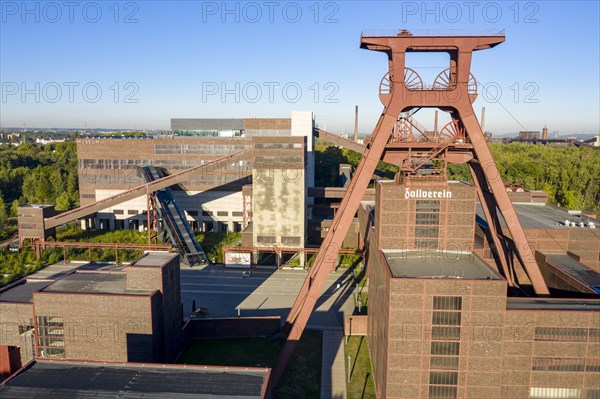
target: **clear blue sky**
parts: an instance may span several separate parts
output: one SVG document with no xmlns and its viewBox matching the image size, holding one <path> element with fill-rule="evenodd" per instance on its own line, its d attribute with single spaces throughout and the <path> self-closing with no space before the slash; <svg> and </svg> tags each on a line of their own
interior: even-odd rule
<svg viewBox="0 0 600 399">
<path fill-rule="evenodd" d="M 498 135 L 523 130 L 540 130 L 544 125 L 563 134 L 600 132 L 599 1 L 477 2 L 371 2 L 361 1 L 315 2 L 260 1 L 256 2 L 159 1 L 25 2 L 0 0 L 0 122 L 1 126 L 168 129 L 171 117 L 289 117 L 291 110 L 313 110 L 320 126 L 337 133 L 353 132 L 355 104 L 360 108 L 360 133 L 370 133 L 382 109 L 377 93 L 379 81 L 388 68 L 383 54 L 359 49 L 360 31 L 374 29 L 506 29 L 506 42 L 495 48 L 475 53 L 472 71 L 479 82 L 491 91 L 487 96 L 480 95 L 474 106 L 478 114 L 486 106 L 486 129 Z M 411 58 L 409 62 L 430 84 L 447 62 L 442 57 Z M 431 115 L 424 113 L 418 120 L 431 126 Z"/>
</svg>

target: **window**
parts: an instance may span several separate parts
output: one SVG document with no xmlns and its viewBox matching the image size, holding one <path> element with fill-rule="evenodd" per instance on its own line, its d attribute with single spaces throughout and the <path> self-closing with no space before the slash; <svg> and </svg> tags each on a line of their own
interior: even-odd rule
<svg viewBox="0 0 600 399">
<path fill-rule="evenodd" d="M 600 388 L 586 388 L 585 394 L 583 398 L 584 399 L 600 399 Z"/>
<path fill-rule="evenodd" d="M 584 371 L 585 367 L 585 358 L 564 358 L 542 357 L 534 357 L 533 361 L 532 370 L 535 371 L 553 371 L 580 372 Z"/>
<path fill-rule="evenodd" d="M 439 212 L 440 210 L 440 201 L 438 200 L 417 200 L 416 203 L 416 211 L 419 212 Z"/>
<path fill-rule="evenodd" d="M 113 209 L 113 213 L 116 215 L 122 215 L 124 214 L 124 210 L 115 209 L 114 211 Z"/>
<path fill-rule="evenodd" d="M 533 363 L 532 370 L 537 371 L 549 371 L 572 372 L 584 372 L 582 371 L 598 373 L 600 372 L 600 358 L 572 358 L 550 357 L 535 357 Z"/>
<path fill-rule="evenodd" d="M 415 239 L 415 247 L 418 249 L 438 249 L 439 228 L 440 220 L 440 208 L 441 204 L 439 200 L 415 200 L 415 229 L 414 233 Z"/>
<path fill-rule="evenodd" d="M 272 244 L 276 242 L 276 237 L 274 236 L 257 236 L 257 243 L 268 243 Z"/>
<path fill-rule="evenodd" d="M 457 397 L 458 374 L 460 345 L 462 297 L 454 296 L 434 296 L 432 306 L 432 317 L 431 348 L 429 379 L 429 398 L 444 399 Z M 434 203 L 439 201 L 424 201 Z"/>
<path fill-rule="evenodd" d="M 38 344 L 38 356 L 43 357 L 49 357 L 64 358 L 64 323 L 62 317 L 52 316 L 37 316 L 37 329 L 36 333 Z"/>
<path fill-rule="evenodd" d="M 580 342 L 586 342 L 588 334 L 588 328 L 572 328 L 550 327 L 536 327 L 535 330 L 534 341 L 557 341 Z"/>
<path fill-rule="evenodd" d="M 282 236 L 281 238 L 282 244 L 291 245 L 299 245 L 301 241 L 301 238 L 299 237 L 287 236 Z"/>
<path fill-rule="evenodd" d="M 460 341 L 460 327 L 441 327 L 433 326 L 432 329 L 432 340 L 443 340 Z"/>
<path fill-rule="evenodd" d="M 432 324 L 442 326 L 453 326 L 461 324 L 461 312 L 438 311 L 434 311 L 432 315 Z"/>
<path fill-rule="evenodd" d="M 430 361 L 430 368 L 440 370 L 458 370 L 458 357 L 450 356 L 431 356 Z"/>
<path fill-rule="evenodd" d="M 136 215 L 140 212 L 137 210 L 128 210 L 127 214 L 130 215 Z"/>
<path fill-rule="evenodd" d="M 198 211 L 188 210 L 187 213 L 191 216 L 196 217 L 194 216 L 198 216 Z"/>
<path fill-rule="evenodd" d="M 437 385 L 458 385 L 458 372 L 440 371 L 430 371 L 430 384 Z"/>
<path fill-rule="evenodd" d="M 459 342 L 431 342 L 431 355 L 459 355 Z"/>
<path fill-rule="evenodd" d="M 438 310 L 462 310 L 462 297 L 437 296 L 433 297 L 433 309 Z"/>
<path fill-rule="evenodd" d="M 232 216 L 237 217 L 243 217 L 243 212 L 236 211 L 232 211 Z"/>
<path fill-rule="evenodd" d="M 600 358 L 585 358 L 586 362 L 585 371 L 588 372 L 593 372 L 600 373 Z"/>
<path fill-rule="evenodd" d="M 227 217 L 229 214 L 229 212 L 227 211 L 217 211 L 217 216 L 223 217 Z"/>
<path fill-rule="evenodd" d="M 579 399 L 581 392 L 579 388 L 565 388 L 543 387 L 530 387 L 530 399 Z"/>
</svg>

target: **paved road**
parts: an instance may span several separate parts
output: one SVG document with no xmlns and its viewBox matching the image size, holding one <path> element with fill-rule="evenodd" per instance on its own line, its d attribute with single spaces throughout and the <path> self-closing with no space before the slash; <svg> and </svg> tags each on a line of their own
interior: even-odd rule
<svg viewBox="0 0 600 399">
<path fill-rule="evenodd" d="M 184 305 L 184 314 L 191 314 L 192 300 L 196 300 L 196 306 L 208 308 L 208 317 L 236 317 L 238 306 L 242 316 L 281 316 L 283 321 L 288 314 L 307 273 L 301 270 L 277 270 L 269 268 L 253 268 L 250 277 L 244 277 L 241 269 L 226 269 L 221 265 L 208 265 L 210 266 L 189 269 L 182 266 L 181 276 L 182 301 Z M 343 313 L 351 314 L 354 304 L 352 296 L 353 285 L 351 272 L 343 269 L 328 276 L 323 292 L 307 326 L 315 328 L 341 330 L 343 325 Z M 340 284 L 339 290 L 336 284 Z"/>
</svg>

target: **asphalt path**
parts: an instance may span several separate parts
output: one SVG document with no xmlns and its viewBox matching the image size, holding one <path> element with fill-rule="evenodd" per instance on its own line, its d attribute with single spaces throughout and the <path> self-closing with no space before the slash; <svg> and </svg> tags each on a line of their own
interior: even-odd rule
<svg viewBox="0 0 600 399">
<path fill-rule="evenodd" d="M 308 273 L 299 268 L 294 270 L 277 270 L 273 268 L 252 268 L 250 276 L 245 276 L 242 269 L 227 269 L 220 265 L 211 265 L 203 267 L 186 268 L 182 266 L 181 273 L 181 281 L 182 301 L 184 305 L 184 315 L 190 315 L 192 311 L 192 304 L 195 299 L 196 308 L 203 307 L 208 309 L 208 315 L 199 317 L 234 317 L 238 315 L 238 309 L 241 316 L 280 316 L 284 321 Z M 320 297 L 308 323 L 309 327 L 325 329 L 341 329 L 343 325 L 343 314 L 351 314 L 354 308 L 352 272 L 347 269 L 341 269 L 337 272 L 329 274 Z"/>
</svg>

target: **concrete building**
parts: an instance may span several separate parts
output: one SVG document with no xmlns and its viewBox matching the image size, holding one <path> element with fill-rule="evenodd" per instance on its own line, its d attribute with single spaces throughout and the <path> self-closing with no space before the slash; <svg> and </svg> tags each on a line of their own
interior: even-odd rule
<svg viewBox="0 0 600 399">
<path fill-rule="evenodd" d="M 253 245 L 257 247 L 272 246 L 281 246 L 294 248 L 304 248 L 305 244 L 307 193 L 307 184 L 305 151 L 306 141 L 305 137 L 284 138 L 270 136 L 253 138 L 254 161 L 252 175 L 252 225 Z"/>
<path fill-rule="evenodd" d="M 20 348 L 21 363 L 25 364 L 33 358 L 88 360 L 112 362 L 173 362 L 184 344 L 182 334 L 183 312 L 180 289 L 179 254 L 151 252 L 129 265 L 124 266 L 99 264 L 87 264 L 67 272 L 60 272 L 45 278 L 30 278 L 19 281 L 0 290 L 0 323 L 2 330 L 0 337 L 0 351 L 8 352 L 12 346 Z"/>
<path fill-rule="evenodd" d="M 536 256 L 551 290 L 551 298 L 516 296 L 499 273 L 492 257 L 486 257 L 476 233 L 476 204 L 473 187 L 458 183 L 404 184 L 377 182 L 375 202 L 365 202 L 359 215 L 363 221 L 374 208 L 374 221 L 368 232 L 369 314 L 367 332 L 376 389 L 378 398 L 545 398 L 596 398 L 600 396 L 600 294 L 592 288 L 600 281 L 600 276 L 557 247 L 542 249 L 555 253 Z M 535 218 L 517 206 L 519 216 Z M 532 239 L 531 226 L 525 223 L 528 239 Z M 538 205 L 528 204 L 526 209 L 545 209 Z"/>
<path fill-rule="evenodd" d="M 145 183 L 143 176 L 138 171 L 139 167 L 152 166 L 165 169 L 169 175 L 238 151 L 252 149 L 253 139 L 271 136 L 296 143 L 301 137 L 304 141 L 306 171 L 305 183 L 310 186 L 314 185 L 313 116 L 312 112 L 293 112 L 290 118 L 202 119 L 171 119 L 172 134 L 149 137 L 96 137 L 77 140 L 80 201 L 82 206 L 93 203 Z M 253 160 L 250 158 L 217 170 L 210 170 L 173 188 L 174 197 L 194 231 L 213 231 L 217 232 L 240 231 L 245 228 L 242 186 L 252 183 Z M 82 221 L 83 227 L 114 229 L 133 228 L 142 230 L 146 228 L 147 203 L 144 196 L 98 212 L 95 218 Z"/>
</svg>

